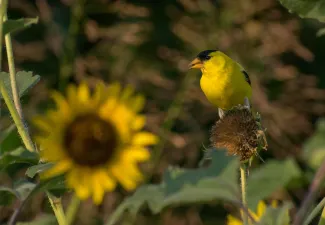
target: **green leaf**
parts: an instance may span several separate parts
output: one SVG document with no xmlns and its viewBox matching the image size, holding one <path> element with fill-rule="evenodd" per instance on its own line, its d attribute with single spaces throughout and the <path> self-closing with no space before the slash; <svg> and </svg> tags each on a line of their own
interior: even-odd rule
<svg viewBox="0 0 325 225">
<path fill-rule="evenodd" d="M 264 225 L 289 225 L 290 223 L 289 211 L 292 207 L 292 204 L 288 203 L 284 203 L 281 207 L 274 208 L 269 206 L 266 210 L 261 219 L 259 222 L 259 224 Z"/>
<path fill-rule="evenodd" d="M 14 199 L 19 197 L 19 195 L 15 190 L 8 187 L 4 187 L 0 186 L 0 205 L 7 205 L 11 204 L 14 200 Z"/>
<path fill-rule="evenodd" d="M 35 75 L 33 76 L 32 72 L 23 71 L 19 71 L 16 75 L 17 86 L 19 91 L 19 96 L 21 97 L 31 88 L 40 80 L 40 76 L 39 75 Z M 10 78 L 9 73 L 5 72 L 0 72 L 0 79 L 3 80 L 4 83 L 12 99 L 12 91 L 10 83 Z"/>
<path fill-rule="evenodd" d="M 15 198 L 19 199 L 20 201 L 24 201 L 31 192 L 35 190 L 36 184 L 33 183 L 26 180 L 18 180 L 20 181 L 16 181 L 13 188 L 5 187 L 0 187 L 0 205 L 7 205 L 11 203 Z"/>
<path fill-rule="evenodd" d="M 322 22 L 325 22 L 325 1 L 323 0 L 279 0 L 281 4 L 289 10 L 289 12 L 297 13 L 300 17 L 305 18 L 309 18 L 316 19 Z"/>
<path fill-rule="evenodd" d="M 43 164 L 39 164 L 34 166 L 29 167 L 26 172 L 26 175 L 31 178 L 34 178 L 36 174 L 43 172 L 49 169 L 53 166 L 53 163 L 41 163 Z"/>
<path fill-rule="evenodd" d="M 7 34 L 8 33 L 23 29 L 28 27 L 34 24 L 38 23 L 38 17 L 34 18 L 26 18 L 18 19 L 14 20 L 10 19 L 4 22 L 3 27 L 3 35 Z"/>
<path fill-rule="evenodd" d="M 12 151 L 10 151 L 6 152 L 1 155 L 0 156 L 0 168 L 4 170 L 5 169 L 10 165 L 19 163 L 33 165 L 37 164 L 39 160 L 39 157 L 37 153 L 30 152 L 26 150 L 26 149 L 22 147 L 18 147 L 18 148 Z"/>
<path fill-rule="evenodd" d="M 11 125 L 7 127 L 4 131 L 1 132 L 0 137 L 0 143 L 1 143 L 6 140 L 9 136 L 16 128 L 15 124 L 11 124 Z"/>
<path fill-rule="evenodd" d="M 322 28 L 318 30 L 316 36 L 319 37 L 325 35 L 325 28 Z"/>
<path fill-rule="evenodd" d="M 1 138 L 1 144 L 0 142 L 1 147 L 0 151 L 0 155 L 3 153 L 11 151 L 21 146 L 22 144 L 21 138 L 19 135 L 15 125 L 13 124 L 11 125 L 3 131 Z M 2 114 L 1 114 L 2 116 L 4 115 Z"/>
<path fill-rule="evenodd" d="M 50 214 L 44 214 L 46 215 L 42 215 L 35 219 L 34 221 L 30 222 L 18 222 L 17 225 L 57 225 L 56 217 L 54 215 Z"/>
<path fill-rule="evenodd" d="M 153 213 L 157 213 L 167 207 L 194 203 L 199 204 L 216 200 L 223 200 L 231 202 L 240 202 L 240 191 L 238 185 L 238 175 L 239 161 L 234 157 L 226 156 L 224 151 L 220 150 L 211 152 L 211 165 L 206 168 L 200 168 L 195 170 L 175 168 L 170 168 L 164 173 L 162 185 L 145 185 L 141 187 L 131 196 L 124 201 L 111 216 L 107 224 L 110 225 L 116 223 L 126 210 L 134 217 L 142 207 L 147 206 Z"/>
<path fill-rule="evenodd" d="M 16 181 L 14 185 L 14 189 L 18 194 L 18 198 L 22 201 L 24 201 L 27 197 L 34 189 L 36 186 L 36 184 L 28 181 L 26 180 L 18 180 L 20 181 Z"/>
<path fill-rule="evenodd" d="M 293 159 L 288 159 L 284 161 L 280 161 L 272 160 L 260 167 L 252 171 L 247 181 L 248 186 L 247 187 L 247 198 L 249 208 L 255 210 L 258 202 L 263 199 L 270 196 L 274 192 L 288 185 L 291 180 L 300 176 L 301 176 L 301 172 L 298 166 Z"/>
<path fill-rule="evenodd" d="M 304 143 L 303 150 L 303 156 L 307 162 L 308 165 L 312 168 L 317 169 L 325 158 L 325 119 L 322 119 L 318 120 L 315 133 Z"/>
</svg>

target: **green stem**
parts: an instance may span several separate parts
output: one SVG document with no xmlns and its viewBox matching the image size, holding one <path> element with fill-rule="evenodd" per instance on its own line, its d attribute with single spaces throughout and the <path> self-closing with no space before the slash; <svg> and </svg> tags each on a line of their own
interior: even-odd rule
<svg viewBox="0 0 325 225">
<path fill-rule="evenodd" d="M 325 205 L 325 198 L 323 198 L 322 201 L 321 200 L 318 204 L 312 211 L 308 216 L 307 218 L 303 223 L 303 225 L 307 225 L 310 224 L 310 223 L 318 214 Z"/>
<path fill-rule="evenodd" d="M 10 33 L 7 33 L 5 36 L 5 40 L 7 56 L 8 64 L 9 68 L 10 80 L 12 92 L 12 94 L 15 106 L 22 121 L 24 121 L 23 118 L 22 109 L 19 96 L 19 93 L 16 80 L 16 74 L 14 60 L 12 45 L 12 42 Z M 7 19 L 7 15 L 5 13 L 4 15 L 4 21 L 8 20 Z"/>
<path fill-rule="evenodd" d="M 69 206 L 67 210 L 67 215 L 66 217 L 67 225 L 69 225 L 73 224 L 74 221 L 80 205 L 80 201 L 81 202 L 79 198 L 74 194 L 70 202 Z"/>
<path fill-rule="evenodd" d="M 50 203 L 55 215 L 59 225 L 67 225 L 66 220 L 65 214 L 64 213 L 62 205 L 61 200 L 60 198 L 57 198 L 48 192 L 46 192 L 47 195 Z"/>
<path fill-rule="evenodd" d="M 325 159 L 324 159 L 321 165 L 318 169 L 309 187 L 308 193 L 301 204 L 300 208 L 296 214 L 293 221 L 292 225 L 299 225 L 303 223 L 303 220 L 306 214 L 309 210 L 310 205 L 311 205 L 319 193 L 319 190 L 321 185 L 325 179 Z"/>
<path fill-rule="evenodd" d="M 81 25 L 81 20 L 83 17 L 85 0 L 75 0 L 73 5 L 71 8 L 71 19 L 70 23 L 67 37 L 64 43 L 63 54 L 60 58 L 61 59 L 60 64 L 60 80 L 59 85 L 60 85 L 59 89 L 63 92 L 68 82 L 69 77 L 72 75 L 73 69 L 73 62 L 75 58 L 76 44 L 76 39 L 80 29 Z"/>
<path fill-rule="evenodd" d="M 0 72 L 2 69 L 2 51 L 3 47 L 2 49 L 3 35 L 3 20 L 5 13 L 6 15 L 7 4 L 7 0 L 1 0 L 0 3 L 1 1 L 0 16 L 0 47 L 1 45 L 0 50 Z"/>
<path fill-rule="evenodd" d="M 247 174 L 247 167 L 243 162 L 240 167 L 241 186 L 242 202 L 243 205 L 246 209 L 247 207 L 246 190 L 247 180 L 246 182 Z M 243 222 L 244 225 L 248 225 L 248 215 L 246 213 L 242 212 L 242 216 Z"/>
<path fill-rule="evenodd" d="M 324 207 L 321 215 L 320 220 L 318 224 L 319 225 L 325 225 L 325 207 Z"/>
<path fill-rule="evenodd" d="M 30 152 L 35 152 L 35 148 L 33 143 L 23 123 L 20 118 L 16 109 L 2 80 L 0 80 L 0 91 L 3 97 L 5 102 L 17 128 L 18 132 L 21 137 L 24 144 L 27 150 L 32 151 Z"/>
</svg>

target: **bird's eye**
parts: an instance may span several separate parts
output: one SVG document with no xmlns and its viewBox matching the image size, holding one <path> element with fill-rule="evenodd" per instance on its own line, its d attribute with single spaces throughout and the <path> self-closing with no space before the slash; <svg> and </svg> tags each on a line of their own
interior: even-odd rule
<svg viewBox="0 0 325 225">
<path fill-rule="evenodd" d="M 211 57 L 212 56 L 206 55 L 205 58 L 205 60 L 209 60 Z"/>
</svg>

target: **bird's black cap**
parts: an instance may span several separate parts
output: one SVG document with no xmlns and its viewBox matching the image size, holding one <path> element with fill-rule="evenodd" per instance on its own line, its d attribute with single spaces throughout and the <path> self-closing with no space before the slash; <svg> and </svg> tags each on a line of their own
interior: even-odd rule
<svg viewBox="0 0 325 225">
<path fill-rule="evenodd" d="M 210 58 L 209 55 L 211 53 L 216 51 L 218 50 L 206 50 L 201 52 L 197 55 L 197 59 L 198 57 L 201 61 L 208 60 Z"/>
</svg>

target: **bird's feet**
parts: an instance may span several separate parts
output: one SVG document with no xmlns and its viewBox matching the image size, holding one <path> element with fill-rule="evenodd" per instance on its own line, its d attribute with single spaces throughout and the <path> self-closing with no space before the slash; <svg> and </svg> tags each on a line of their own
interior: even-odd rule
<svg viewBox="0 0 325 225">
<path fill-rule="evenodd" d="M 222 119 L 224 117 L 225 113 L 221 108 L 218 108 L 218 114 L 220 119 Z"/>
</svg>

